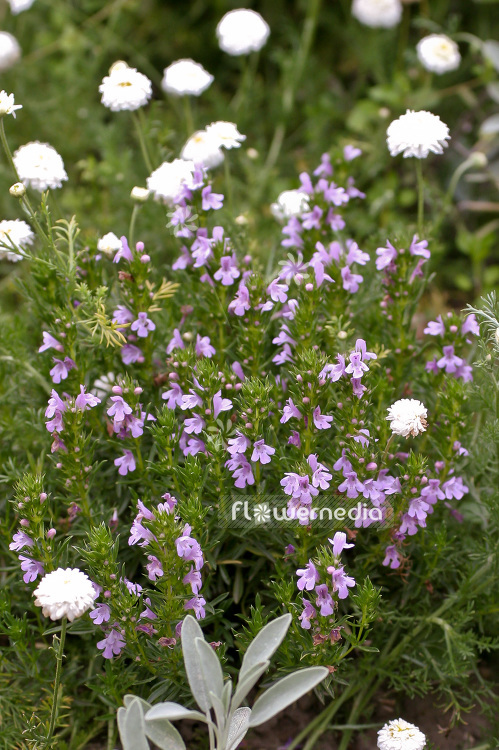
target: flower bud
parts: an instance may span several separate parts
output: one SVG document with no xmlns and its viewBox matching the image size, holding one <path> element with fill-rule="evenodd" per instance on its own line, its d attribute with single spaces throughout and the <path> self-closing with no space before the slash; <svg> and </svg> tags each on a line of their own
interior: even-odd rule
<svg viewBox="0 0 499 750">
<path fill-rule="evenodd" d="M 131 199 L 137 202 L 144 202 L 148 199 L 149 195 L 149 189 L 138 186 L 134 186 L 130 194 Z"/>
<path fill-rule="evenodd" d="M 26 189 L 25 185 L 21 182 L 17 182 L 11 186 L 9 190 L 9 193 L 13 196 L 18 198 L 22 198 L 26 193 Z"/>
<path fill-rule="evenodd" d="M 56 529 L 54 528 L 50 528 L 46 533 L 46 535 L 48 539 L 52 539 L 55 537 L 56 533 Z"/>
</svg>

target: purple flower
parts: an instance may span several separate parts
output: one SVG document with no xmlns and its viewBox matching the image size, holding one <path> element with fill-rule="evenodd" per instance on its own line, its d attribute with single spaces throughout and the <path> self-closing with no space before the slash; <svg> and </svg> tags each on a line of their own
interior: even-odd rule
<svg viewBox="0 0 499 750">
<path fill-rule="evenodd" d="M 9 549 L 17 552 L 22 550 L 26 546 L 30 548 L 34 546 L 34 542 L 32 538 L 20 529 L 13 536 L 13 541 L 9 545 Z"/>
<path fill-rule="evenodd" d="M 250 463 L 242 453 L 236 453 L 230 460 L 225 463 L 225 466 L 232 472 L 233 479 L 235 480 L 234 485 L 238 488 L 243 488 L 247 485 L 253 485 L 255 480 Z"/>
<path fill-rule="evenodd" d="M 185 349 L 185 344 L 181 336 L 179 329 L 175 328 L 173 332 L 173 336 L 168 345 L 166 351 L 167 354 L 170 354 L 173 350 L 177 349 L 181 349 L 181 350 Z"/>
<path fill-rule="evenodd" d="M 191 389 L 189 394 L 183 395 L 181 399 L 180 406 L 182 410 L 191 409 L 201 407 L 203 403 L 201 397 L 197 394 Z"/>
<path fill-rule="evenodd" d="M 217 419 L 221 411 L 227 411 L 231 409 L 233 405 L 231 400 L 226 398 L 221 398 L 221 389 L 213 396 L 213 414 L 215 419 Z"/>
<path fill-rule="evenodd" d="M 110 659 L 120 654 L 126 643 L 121 633 L 113 628 L 106 636 L 105 638 L 97 643 L 97 648 L 103 650 L 102 654 L 103 658 Z"/>
<path fill-rule="evenodd" d="M 461 332 L 463 335 L 467 333 L 471 333 L 475 335 L 480 335 L 480 328 L 475 316 L 475 314 L 471 313 L 466 318 L 461 328 Z"/>
<path fill-rule="evenodd" d="M 121 355 L 123 363 L 127 365 L 132 364 L 136 362 L 143 362 L 144 360 L 143 354 L 140 348 L 134 345 L 130 344 L 125 344 L 121 350 Z"/>
<path fill-rule="evenodd" d="M 79 410 L 83 411 L 88 410 L 92 408 L 101 403 L 101 400 L 97 397 L 90 393 L 85 393 L 85 385 L 80 385 L 80 394 L 76 397 L 75 402 L 75 407 Z"/>
<path fill-rule="evenodd" d="M 158 503 L 158 510 L 160 513 L 163 512 L 167 514 L 173 513 L 177 504 L 177 499 L 168 492 L 161 496 L 165 503 Z"/>
<path fill-rule="evenodd" d="M 407 514 L 411 517 L 415 518 L 419 521 L 424 521 L 427 517 L 430 506 L 424 499 L 423 497 L 418 497 L 411 499 L 408 509 Z"/>
<path fill-rule="evenodd" d="M 66 410 L 66 404 L 61 399 L 55 389 L 52 389 L 51 394 L 45 414 L 49 421 L 46 422 L 46 427 L 49 432 L 55 431 L 60 432 L 64 429 L 62 415 Z"/>
<path fill-rule="evenodd" d="M 457 367 L 454 376 L 457 378 L 462 378 L 464 382 L 469 382 L 473 381 L 472 368 L 471 366 L 463 363 L 463 364 Z"/>
<path fill-rule="evenodd" d="M 118 305 L 116 309 L 113 314 L 112 322 L 117 323 L 121 326 L 125 326 L 130 323 L 134 320 L 134 315 L 126 306 L 122 305 Z"/>
<path fill-rule="evenodd" d="M 301 414 L 297 407 L 294 404 L 291 398 L 289 398 L 286 404 L 283 409 L 283 413 L 279 423 L 284 423 L 288 422 L 292 418 L 296 418 L 301 419 Z"/>
<path fill-rule="evenodd" d="M 320 614 L 325 617 L 334 613 L 334 605 L 333 601 L 326 584 L 322 584 L 316 587 L 315 591 L 317 595 L 316 604 L 320 609 Z"/>
<path fill-rule="evenodd" d="M 361 352 L 355 351 L 351 353 L 349 358 L 350 362 L 345 369 L 345 373 L 351 374 L 353 379 L 358 379 L 362 377 L 363 373 L 369 370 L 368 366 L 362 361 L 362 356 Z"/>
<path fill-rule="evenodd" d="M 414 256 L 420 256 L 426 259 L 430 259 L 431 253 L 428 249 L 428 242 L 425 240 L 419 240 L 418 236 L 414 234 L 411 244 L 409 248 L 409 253 Z"/>
<path fill-rule="evenodd" d="M 302 225 L 306 230 L 315 229 L 321 229 L 321 223 L 320 221 L 323 214 L 323 210 L 318 206 L 316 204 L 310 212 L 303 213 L 302 218 Z"/>
<path fill-rule="evenodd" d="M 370 259 L 369 254 L 359 249 L 358 244 L 350 239 L 346 241 L 348 252 L 346 259 L 347 265 L 352 265 L 353 263 L 357 263 L 361 265 L 365 265 Z"/>
<path fill-rule="evenodd" d="M 338 354 L 337 357 L 338 364 L 334 365 L 328 363 L 321 372 L 319 376 L 321 378 L 326 376 L 333 382 L 338 381 L 346 372 L 345 364 L 345 360 L 342 355 Z"/>
<path fill-rule="evenodd" d="M 386 268 L 392 264 L 397 257 L 398 253 L 396 249 L 392 245 L 388 240 L 387 242 L 387 246 L 376 249 L 376 254 L 378 257 L 376 261 L 376 267 L 378 270 L 382 270 Z"/>
<path fill-rule="evenodd" d="M 287 299 L 287 293 L 289 289 L 288 285 L 280 283 L 278 279 L 274 279 L 268 286 L 266 290 L 274 302 L 286 303 Z"/>
<path fill-rule="evenodd" d="M 321 164 L 314 170 L 313 174 L 316 176 L 332 176 L 333 172 L 333 167 L 332 169 L 330 157 L 328 153 L 324 153 L 321 157 Z"/>
<path fill-rule="evenodd" d="M 251 457 L 251 461 L 255 462 L 259 461 L 263 465 L 270 463 L 271 459 L 270 457 L 275 453 L 275 449 L 269 446 L 264 443 L 264 438 L 254 442 L 253 447 L 253 452 Z"/>
<path fill-rule="evenodd" d="M 61 353 L 63 350 L 63 345 L 55 339 L 52 335 L 45 331 L 43 331 L 42 334 L 43 338 L 43 342 L 38 351 L 40 353 L 45 351 L 49 349 L 49 348 L 53 348 Z"/>
<path fill-rule="evenodd" d="M 128 541 L 129 547 L 139 543 L 140 548 L 148 545 L 150 541 L 156 540 L 154 534 L 141 523 L 143 516 L 139 514 L 137 515 L 132 524 Z"/>
<path fill-rule="evenodd" d="M 348 144 L 343 148 L 343 154 L 344 160 L 348 162 L 353 160 L 362 154 L 362 150 L 352 145 Z"/>
<path fill-rule="evenodd" d="M 185 419 L 184 426 L 185 431 L 188 435 L 193 433 L 197 435 L 201 433 L 205 426 L 205 422 L 200 415 L 194 414 L 192 418 Z"/>
<path fill-rule="evenodd" d="M 347 598 L 348 594 L 348 588 L 356 585 L 355 579 L 345 574 L 343 565 L 337 568 L 329 566 L 326 571 L 331 574 L 332 577 L 333 591 L 338 592 L 338 596 L 341 600 Z"/>
<path fill-rule="evenodd" d="M 44 575 L 44 567 L 42 563 L 27 557 L 23 555 L 19 555 L 18 558 L 21 562 L 21 569 L 25 572 L 23 577 L 24 583 L 29 583 L 35 581 L 38 576 Z"/>
<path fill-rule="evenodd" d="M 209 336 L 201 337 L 198 333 L 197 335 L 195 347 L 196 354 L 198 357 L 202 357 L 211 358 L 216 352 L 215 348 L 211 345 Z"/>
<path fill-rule="evenodd" d="M 317 611 L 309 601 L 303 598 L 302 602 L 304 606 L 304 609 L 298 619 L 301 621 L 301 628 L 308 630 L 312 627 L 311 626 L 310 620 L 316 617 Z"/>
<path fill-rule="evenodd" d="M 354 499 L 358 497 L 359 493 L 362 493 L 364 488 L 362 483 L 358 479 L 357 475 L 355 471 L 350 471 L 345 474 L 345 480 L 338 487 L 339 492 L 346 492 L 348 498 Z"/>
<path fill-rule="evenodd" d="M 153 555 L 148 555 L 147 559 L 149 561 L 146 567 L 148 572 L 148 576 L 149 580 L 154 581 L 158 578 L 163 576 L 164 572 L 161 563 L 158 558 Z"/>
<path fill-rule="evenodd" d="M 328 540 L 332 545 L 333 550 L 333 554 L 335 557 L 339 557 L 344 549 L 348 549 L 354 547 L 354 544 L 347 544 L 347 537 L 345 532 L 339 532 L 334 533 L 333 539 L 328 538 Z"/>
<path fill-rule="evenodd" d="M 461 500 L 464 495 L 468 492 L 468 487 L 464 485 L 461 477 L 456 477 L 452 476 L 442 485 L 442 489 L 445 493 L 445 497 L 448 499 L 454 499 Z"/>
<path fill-rule="evenodd" d="M 156 327 L 153 321 L 149 319 L 146 312 L 139 312 L 138 317 L 131 325 L 131 330 L 136 332 L 140 338 L 144 338 L 148 336 L 148 333 L 154 331 Z"/>
<path fill-rule="evenodd" d="M 442 318 L 440 314 L 435 321 L 430 321 L 427 326 L 422 333 L 433 336 L 438 336 L 438 335 L 442 336 L 445 332 L 445 325 Z"/>
<path fill-rule="evenodd" d="M 197 595 L 202 585 L 202 580 L 200 572 L 191 567 L 190 571 L 186 574 L 182 580 L 182 584 L 186 585 L 190 584 L 193 594 Z"/>
<path fill-rule="evenodd" d="M 111 397 L 112 404 L 107 411 L 108 416 L 114 417 L 114 425 L 118 424 L 124 421 L 126 416 L 132 414 L 132 408 L 124 401 L 123 397 L 119 395 L 116 395 Z"/>
<path fill-rule="evenodd" d="M 114 459 L 114 465 L 119 467 L 118 472 L 121 476 L 126 476 L 128 472 L 133 472 L 136 468 L 136 463 L 133 454 L 130 450 L 124 450 L 123 454 L 121 457 Z"/>
<path fill-rule="evenodd" d="M 176 405 L 181 406 L 184 395 L 180 387 L 177 383 L 173 382 L 171 384 L 171 389 L 167 391 L 162 394 L 162 398 L 167 401 L 166 407 L 170 409 L 175 409 Z"/>
<path fill-rule="evenodd" d="M 456 369 L 464 364 L 464 362 L 461 358 L 454 354 L 454 346 L 443 346 L 443 352 L 444 356 L 439 360 L 438 359 L 437 364 L 440 369 L 445 368 L 445 372 L 449 374 L 456 372 Z"/>
<path fill-rule="evenodd" d="M 296 570 L 296 575 L 300 576 L 297 582 L 297 586 L 300 591 L 306 590 L 311 591 L 319 580 L 319 573 L 310 559 L 305 568 Z"/>
<path fill-rule="evenodd" d="M 382 564 L 385 566 L 389 565 L 391 569 L 396 569 L 400 567 L 401 561 L 399 554 L 396 547 L 393 545 L 391 545 L 386 547 L 385 553 L 385 557 Z"/>
<path fill-rule="evenodd" d="M 319 487 L 324 490 L 329 488 L 332 476 L 328 469 L 318 461 L 316 454 L 310 454 L 307 459 L 309 465 L 313 472 L 312 479 L 312 484 L 315 488 Z"/>
<path fill-rule="evenodd" d="M 231 256 L 222 256 L 220 260 L 221 267 L 214 273 L 214 279 L 221 282 L 223 286 L 229 286 L 233 284 L 236 279 L 240 276 L 240 272 L 237 267 L 237 262 L 234 254 Z"/>
<path fill-rule="evenodd" d="M 205 599 L 201 596 L 195 596 L 184 604 L 184 609 L 187 610 L 192 609 L 195 613 L 196 619 L 203 619 L 206 613 L 204 607 L 206 603 Z"/>
<path fill-rule="evenodd" d="M 321 411 L 318 405 L 313 412 L 313 419 L 315 427 L 319 430 L 323 430 L 331 428 L 331 423 L 333 420 L 333 416 L 321 415 Z"/>
<path fill-rule="evenodd" d="M 201 194 L 202 196 L 202 210 L 207 211 L 211 209 L 216 210 L 222 208 L 224 198 L 223 194 L 213 193 L 210 184 L 209 186 L 204 187 Z"/>
<path fill-rule="evenodd" d="M 401 523 L 399 531 L 403 535 L 407 533 L 409 536 L 413 536 L 417 533 L 418 529 L 418 522 L 412 517 L 407 514 L 403 514 L 401 517 Z M 419 524 L 419 526 L 424 527 L 426 526 L 426 521 L 422 520 Z"/>
<path fill-rule="evenodd" d="M 250 310 L 249 297 L 249 292 L 244 282 L 241 282 L 235 297 L 230 303 L 228 307 L 229 311 L 240 317 L 244 316 L 245 312 Z"/>
<path fill-rule="evenodd" d="M 63 380 L 67 379 L 70 370 L 76 367 L 76 363 L 69 357 L 65 357 L 64 360 L 53 358 L 53 362 L 55 363 L 54 367 L 50 370 L 50 374 L 54 383 L 59 384 Z"/>
<path fill-rule="evenodd" d="M 228 443 L 229 444 L 227 449 L 229 453 L 233 456 L 236 454 L 243 454 L 251 444 L 251 441 L 244 435 L 240 432 L 236 432 L 237 438 L 229 438 Z"/>
<path fill-rule="evenodd" d="M 363 277 L 358 274 L 352 273 L 349 266 L 344 266 L 341 270 L 341 274 L 343 282 L 343 287 L 346 291 L 350 291 L 351 293 L 355 293 L 358 291 L 360 283 L 363 281 Z"/>
<path fill-rule="evenodd" d="M 198 542 L 190 536 L 191 529 L 190 526 L 186 525 L 182 536 L 178 537 L 175 541 L 178 556 L 183 559 L 194 562 L 196 570 L 200 570 L 204 564 L 204 560 L 201 548 Z"/>
<path fill-rule="evenodd" d="M 314 191 L 314 188 L 310 177 L 308 173 L 302 171 L 299 175 L 301 186 L 301 190 L 307 194 L 312 195 Z"/>
<path fill-rule="evenodd" d="M 104 603 L 100 603 L 90 614 L 90 618 L 94 621 L 94 625 L 101 625 L 109 621 L 111 615 L 111 611 L 110 606 Z"/>
<path fill-rule="evenodd" d="M 120 239 L 122 244 L 122 246 L 117 252 L 113 259 L 113 263 L 118 263 L 122 257 L 129 262 L 133 260 L 133 256 L 128 244 L 126 237 L 122 236 Z"/>
</svg>

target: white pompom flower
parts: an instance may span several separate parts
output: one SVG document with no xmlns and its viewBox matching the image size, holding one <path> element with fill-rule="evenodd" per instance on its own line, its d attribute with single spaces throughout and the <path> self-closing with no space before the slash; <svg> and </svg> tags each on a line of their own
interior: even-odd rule
<svg viewBox="0 0 499 750">
<path fill-rule="evenodd" d="M 62 182 L 68 179 L 62 158 L 56 150 L 49 144 L 36 141 L 22 146 L 14 153 L 13 160 L 21 182 L 41 192 L 48 189 L 62 188 Z"/>
<path fill-rule="evenodd" d="M 224 121 L 216 121 L 206 127 L 206 133 L 221 147 L 228 149 L 239 148 L 242 142 L 246 139 L 246 135 L 240 134 L 235 123 Z"/>
<path fill-rule="evenodd" d="M 94 601 L 97 596 L 97 592 L 87 575 L 78 569 L 60 568 L 45 575 L 34 592 L 36 606 L 40 606 L 44 615 L 54 621 L 66 617 L 71 622 L 82 615 L 88 610 L 93 607 Z"/>
<path fill-rule="evenodd" d="M 14 94 L 8 94 L 3 89 L 0 93 L 0 116 L 11 115 L 15 118 L 16 116 L 15 111 L 23 107 L 21 105 L 15 105 Z"/>
<path fill-rule="evenodd" d="M 181 152 L 181 158 L 199 164 L 208 169 L 213 168 L 221 164 L 224 159 L 224 154 L 221 149 L 219 140 L 205 130 L 201 130 L 194 133 L 186 142 Z"/>
<path fill-rule="evenodd" d="M 377 747 L 381 750 L 423 750 L 426 744 L 426 737 L 416 726 L 400 718 L 391 721 L 384 725 L 382 729 L 378 731 Z"/>
<path fill-rule="evenodd" d="M 23 249 L 33 243 L 35 235 L 28 224 L 22 220 L 17 219 L 13 220 L 6 220 L 0 221 L 0 260 L 5 259 L 12 262 L 16 262 L 22 259 L 23 256 L 14 251 L 18 249 Z"/>
<path fill-rule="evenodd" d="M 392 122 L 387 129 L 387 144 L 391 157 L 403 153 L 404 158 L 413 157 L 421 159 L 426 158 L 430 152 L 437 154 L 443 154 L 443 148 L 448 145 L 446 141 L 450 139 L 449 128 L 438 116 L 426 111 L 417 111 L 407 110 L 405 114 Z"/>
<path fill-rule="evenodd" d="M 195 166 L 193 162 L 181 159 L 176 159 L 172 162 L 165 162 L 158 167 L 147 179 L 147 188 L 153 194 L 155 199 L 163 202 L 169 205 L 173 204 L 179 195 L 183 185 L 189 187 L 192 183 Z"/>
<path fill-rule="evenodd" d="M 164 74 L 161 85 L 162 89 L 166 92 L 173 95 L 180 96 L 187 95 L 198 96 L 208 89 L 214 79 L 213 75 L 207 72 L 202 65 L 190 59 L 180 59 L 164 69 Z"/>
<path fill-rule="evenodd" d="M 103 253 L 108 256 L 114 255 L 116 252 L 122 248 L 122 243 L 120 238 L 118 238 L 116 234 L 112 232 L 109 232 L 100 238 L 97 243 L 97 250 Z"/>
<path fill-rule="evenodd" d="M 24 11 L 29 9 L 33 4 L 35 0 L 8 0 L 11 12 L 14 16 Z"/>
<path fill-rule="evenodd" d="M 390 427 L 393 434 L 399 435 L 407 438 L 409 435 L 416 436 L 425 431 L 427 426 L 427 410 L 423 403 L 415 399 L 401 399 L 392 404 L 388 409 L 388 416 L 385 418 L 390 421 Z"/>
<path fill-rule="evenodd" d="M 0 73 L 8 69 L 14 65 L 21 57 L 21 48 L 16 38 L 8 32 L 0 31 Z"/>
<path fill-rule="evenodd" d="M 418 59 L 426 70 L 439 74 L 443 74 L 450 71 L 456 70 L 459 66 L 461 61 L 461 57 L 458 46 L 454 41 L 444 34 L 432 34 L 421 39 L 417 46 L 417 51 Z"/>
<path fill-rule="evenodd" d="M 402 15 L 402 5 L 400 0 L 353 0 L 351 13 L 361 24 L 374 28 L 391 28 L 395 26 L 400 22 Z"/>
<path fill-rule="evenodd" d="M 130 67 L 124 61 L 117 61 L 111 68 L 108 75 L 103 78 L 99 91 L 102 95 L 101 103 L 112 111 L 133 111 L 147 104 L 152 95 L 152 83 L 145 75 Z"/>
<path fill-rule="evenodd" d="M 227 12 L 217 25 L 216 33 L 220 48 L 229 55 L 235 56 L 246 55 L 259 50 L 265 45 L 270 34 L 270 28 L 261 15 L 255 11 L 247 9 L 238 9 Z"/>
<path fill-rule="evenodd" d="M 285 221 L 292 217 L 298 216 L 309 210 L 309 196 L 304 192 L 296 189 L 284 191 L 278 196 L 277 201 L 271 204 L 270 209 L 274 217 L 280 221 Z"/>
</svg>

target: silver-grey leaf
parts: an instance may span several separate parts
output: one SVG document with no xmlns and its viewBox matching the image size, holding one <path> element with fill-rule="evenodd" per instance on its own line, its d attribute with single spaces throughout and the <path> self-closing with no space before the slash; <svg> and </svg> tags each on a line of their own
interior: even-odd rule
<svg viewBox="0 0 499 750">
<path fill-rule="evenodd" d="M 123 702 L 126 708 L 131 704 L 133 700 L 138 700 L 141 704 L 143 708 L 144 713 L 151 708 L 150 704 L 141 698 L 132 694 L 128 694 L 123 697 Z"/>
<path fill-rule="evenodd" d="M 207 720 L 205 715 L 199 711 L 187 709 L 180 704 L 173 702 L 163 702 L 152 707 L 145 715 L 146 722 L 158 719 L 172 721 L 172 720 L 189 719 L 197 721 L 201 721 L 206 723 Z"/>
<path fill-rule="evenodd" d="M 145 723 L 143 709 L 140 699 L 134 698 L 125 710 L 124 721 L 122 722 L 124 726 L 124 731 L 120 731 L 121 740 L 123 746 L 123 750 L 149 750 L 149 744 L 146 738 L 145 731 Z"/>
<path fill-rule="evenodd" d="M 259 679 L 267 669 L 270 663 L 268 660 L 261 663 L 255 664 L 252 668 L 247 671 L 243 679 L 240 678 L 233 697 L 231 705 L 232 709 L 238 708 L 247 696 Z"/>
<path fill-rule="evenodd" d="M 252 712 L 250 708 L 246 707 L 238 709 L 233 715 L 229 729 L 226 746 L 226 750 L 236 750 L 248 731 L 250 718 Z"/>
<path fill-rule="evenodd" d="M 202 631 L 195 619 L 191 616 L 187 614 L 182 625 L 181 636 L 181 641 L 185 666 L 188 680 L 193 696 L 203 712 L 208 711 L 211 706 L 208 696 L 208 691 L 204 679 L 199 653 L 195 643 L 196 638 L 203 639 Z"/>
<path fill-rule="evenodd" d="M 311 667 L 293 673 L 285 677 L 271 687 L 255 701 L 250 719 L 249 726 L 258 726 L 271 718 L 304 695 L 313 688 L 330 673 L 326 667 Z"/>
<path fill-rule="evenodd" d="M 178 730 L 166 719 L 157 719 L 149 722 L 146 717 L 146 734 L 149 739 L 162 750 L 185 750 L 186 746 Z"/>
<path fill-rule="evenodd" d="M 221 700 L 216 694 L 209 690 L 209 695 L 212 705 L 213 709 L 215 713 L 216 723 L 220 731 L 223 732 L 226 722 L 226 713 L 223 704 Z"/>
<path fill-rule="evenodd" d="M 270 622 L 261 630 L 250 644 L 243 658 L 239 679 L 240 681 L 253 665 L 269 660 L 282 642 L 289 628 L 292 618 L 291 614 L 288 613 Z"/>
<path fill-rule="evenodd" d="M 218 658 L 213 648 L 203 639 L 195 638 L 195 646 L 198 651 L 201 669 L 203 673 L 205 683 L 208 689 L 212 691 L 220 700 L 222 696 L 224 686 L 222 669 Z"/>
<path fill-rule="evenodd" d="M 232 696 L 232 680 L 228 679 L 225 684 L 222 696 L 222 702 L 224 706 L 226 713 L 229 709 L 231 696 Z"/>
</svg>

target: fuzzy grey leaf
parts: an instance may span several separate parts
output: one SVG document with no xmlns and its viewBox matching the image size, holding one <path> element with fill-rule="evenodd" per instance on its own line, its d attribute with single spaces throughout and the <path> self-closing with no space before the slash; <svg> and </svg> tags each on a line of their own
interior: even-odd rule
<svg viewBox="0 0 499 750">
<path fill-rule="evenodd" d="M 213 648 L 203 639 L 195 638 L 195 646 L 199 655 L 200 664 L 206 687 L 210 690 L 221 700 L 224 686 L 222 669 L 218 658 Z"/>
<path fill-rule="evenodd" d="M 151 707 L 151 705 L 141 698 L 132 694 L 126 694 L 123 699 L 124 706 L 127 708 L 129 707 L 133 700 L 138 700 L 141 704 L 145 714 Z"/>
<path fill-rule="evenodd" d="M 324 667 L 312 667 L 307 669 L 300 670 L 285 677 L 270 688 L 262 695 L 255 702 L 249 724 L 251 727 L 258 726 L 271 718 L 304 695 L 313 688 L 329 674 L 328 669 Z"/>
<path fill-rule="evenodd" d="M 145 718 L 147 722 L 156 720 L 157 719 L 173 721 L 172 720 L 188 719 L 206 722 L 207 721 L 205 715 L 197 711 L 188 709 L 177 703 L 173 702 L 163 702 L 152 707 L 146 714 Z"/>
<path fill-rule="evenodd" d="M 149 750 L 149 744 L 146 738 L 145 731 L 145 723 L 143 709 L 140 699 L 136 698 L 132 700 L 127 708 L 122 710 L 126 712 L 121 714 L 121 718 L 118 719 L 121 739 L 124 750 Z M 122 708 L 118 712 L 119 716 Z"/>
<path fill-rule="evenodd" d="M 225 684 L 222 696 L 222 702 L 224 706 L 225 711 L 228 712 L 230 704 L 230 700 L 232 695 L 232 680 L 229 679 Z"/>
<path fill-rule="evenodd" d="M 248 731 L 250 718 L 252 712 L 250 708 L 246 707 L 243 707 L 234 712 L 229 729 L 229 731 L 226 746 L 227 750 L 235 750 L 243 739 Z"/>
<path fill-rule="evenodd" d="M 178 730 L 166 719 L 157 719 L 152 721 L 148 721 L 146 716 L 146 734 L 149 739 L 162 750 L 185 750 L 185 744 Z"/>
<path fill-rule="evenodd" d="M 252 668 L 247 671 L 243 679 L 240 678 L 234 694 L 233 700 L 231 705 L 232 709 L 238 708 L 245 699 L 258 680 L 268 668 L 270 661 L 267 660 L 262 663 L 255 664 Z"/>
<path fill-rule="evenodd" d="M 215 715 L 216 723 L 221 733 L 224 729 L 226 724 L 226 713 L 222 702 L 218 696 L 210 690 L 209 695 Z"/>
<path fill-rule="evenodd" d="M 250 644 L 243 658 L 239 679 L 240 681 L 251 668 L 256 664 L 269 660 L 282 642 L 289 628 L 292 618 L 291 614 L 288 613 L 270 622 L 261 630 Z"/>
<path fill-rule="evenodd" d="M 187 615 L 183 623 L 181 633 L 181 641 L 185 666 L 188 680 L 193 696 L 203 712 L 208 711 L 211 706 L 208 696 L 208 691 L 204 679 L 199 653 L 195 643 L 196 638 L 203 639 L 202 631 L 195 619 L 191 616 Z"/>
</svg>

